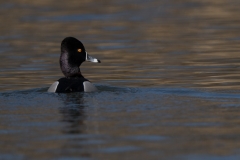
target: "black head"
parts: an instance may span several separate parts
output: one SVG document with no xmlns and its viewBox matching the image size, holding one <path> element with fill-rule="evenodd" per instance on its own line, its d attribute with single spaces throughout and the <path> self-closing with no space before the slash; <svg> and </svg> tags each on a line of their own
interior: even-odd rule
<svg viewBox="0 0 240 160">
<path fill-rule="evenodd" d="M 87 61 L 96 62 L 100 63 L 100 61 L 88 55 L 83 45 L 80 41 L 73 37 L 67 37 L 62 41 L 61 46 L 61 47 L 60 66 L 63 73 L 66 77 L 69 77 L 77 75 L 81 75 L 79 67 L 82 63 L 83 62 L 87 60 Z"/>
</svg>

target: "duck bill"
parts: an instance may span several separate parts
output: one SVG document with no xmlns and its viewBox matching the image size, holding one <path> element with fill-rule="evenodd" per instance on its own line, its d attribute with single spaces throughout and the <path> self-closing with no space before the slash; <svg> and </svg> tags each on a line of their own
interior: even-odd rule
<svg viewBox="0 0 240 160">
<path fill-rule="evenodd" d="M 101 63 L 101 61 L 93 57 L 91 57 L 86 51 L 86 61 L 97 63 Z"/>
</svg>

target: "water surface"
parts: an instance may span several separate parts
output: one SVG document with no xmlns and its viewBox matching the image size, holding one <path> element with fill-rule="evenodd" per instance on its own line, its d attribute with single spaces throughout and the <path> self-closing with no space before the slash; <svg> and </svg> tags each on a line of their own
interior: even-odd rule
<svg viewBox="0 0 240 160">
<path fill-rule="evenodd" d="M 14 0 L 10 2 L 0 2 L 0 28 L 0 134 L 0 159 L 211 159 L 240 159 L 240 142 L 240 101 L 239 86 L 240 56 L 239 52 L 240 33 L 239 8 L 240 2 L 236 0 L 225 1 L 221 0 L 205 1 L 146 0 L 118 1 L 111 0 L 97 1 L 73 1 L 69 2 L 59 1 L 29 1 L 19 2 Z M 102 64 L 84 63 L 81 68 L 83 75 L 97 86 L 100 91 L 93 93 L 51 94 L 46 92 L 51 83 L 62 77 L 58 62 L 61 41 L 68 36 L 74 36 L 83 42 L 89 54 L 101 60 Z"/>
</svg>

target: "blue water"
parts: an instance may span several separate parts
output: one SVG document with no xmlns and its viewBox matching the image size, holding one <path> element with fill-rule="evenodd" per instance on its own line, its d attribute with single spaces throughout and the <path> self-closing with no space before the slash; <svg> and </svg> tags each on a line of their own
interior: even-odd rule
<svg viewBox="0 0 240 160">
<path fill-rule="evenodd" d="M 238 143 L 236 143 L 240 138 L 238 130 L 239 118 L 240 93 L 230 93 L 212 92 L 201 90 L 178 88 L 135 88 L 117 87 L 105 85 L 97 85 L 100 91 L 93 93 L 75 93 L 65 94 L 47 93 L 47 88 L 40 88 L 27 90 L 0 92 L 0 101 L 1 105 L 0 114 L 0 133 L 1 149 L 0 154 L 3 159 L 76 159 L 74 158 L 93 159 L 101 157 L 114 157 L 119 154 L 123 154 L 121 158 L 127 159 L 127 157 L 136 158 L 147 157 L 151 158 L 164 157 L 167 159 L 199 159 L 203 157 L 206 159 L 238 159 L 240 155 L 238 153 Z M 220 152 L 224 156 L 212 156 L 216 152 Z M 205 155 L 201 155 L 203 151 Z"/>
</svg>

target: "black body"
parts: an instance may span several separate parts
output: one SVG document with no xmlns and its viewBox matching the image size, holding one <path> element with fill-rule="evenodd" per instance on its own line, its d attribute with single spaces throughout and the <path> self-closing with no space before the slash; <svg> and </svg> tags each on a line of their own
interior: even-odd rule
<svg viewBox="0 0 240 160">
<path fill-rule="evenodd" d="M 83 77 L 69 77 L 67 78 L 65 77 L 58 80 L 59 83 L 56 90 L 57 93 L 63 93 L 76 92 L 80 92 L 84 91 L 84 89 L 83 82 L 88 81 L 88 80 Z"/>
</svg>

